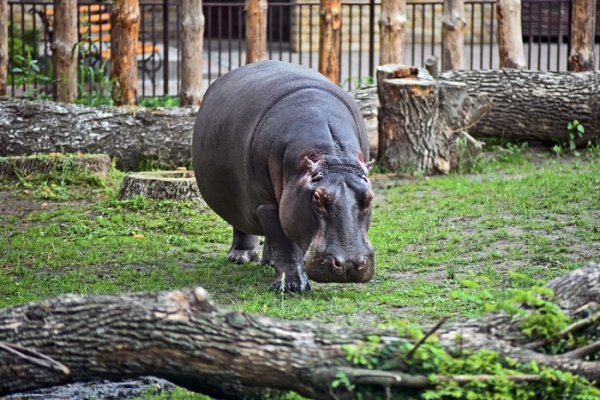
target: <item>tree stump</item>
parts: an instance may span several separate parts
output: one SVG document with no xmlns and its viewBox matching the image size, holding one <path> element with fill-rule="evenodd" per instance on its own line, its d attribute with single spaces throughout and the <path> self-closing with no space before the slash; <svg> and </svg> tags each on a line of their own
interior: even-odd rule
<svg viewBox="0 0 600 400">
<path fill-rule="evenodd" d="M 193 171 L 158 171 L 156 172 L 144 172 L 127 175 L 124 180 L 119 195 L 119 199 L 122 200 L 143 195 L 151 198 L 158 199 L 189 200 L 205 204 L 198 189 Z"/>
<path fill-rule="evenodd" d="M 381 165 L 395 172 L 411 173 L 415 171 L 422 171 L 427 174 L 438 173 L 448 173 L 458 166 L 457 139 L 463 134 L 473 143 L 479 144 L 464 132 L 464 128 L 490 110 L 492 104 L 486 97 L 470 98 L 465 84 L 451 81 L 439 82 L 432 78 L 426 69 L 401 65 L 389 64 L 378 67 L 378 92 L 381 106 L 379 114 L 379 130 L 378 161 Z M 432 64 L 434 71 L 438 67 Z"/>
</svg>

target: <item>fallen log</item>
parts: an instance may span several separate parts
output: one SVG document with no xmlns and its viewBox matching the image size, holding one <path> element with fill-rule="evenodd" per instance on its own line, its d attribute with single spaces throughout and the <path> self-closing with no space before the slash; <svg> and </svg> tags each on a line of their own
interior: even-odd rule
<svg viewBox="0 0 600 400">
<path fill-rule="evenodd" d="M 600 71 L 582 73 L 535 71 L 511 69 L 495 70 L 448 71 L 441 74 L 440 79 L 466 83 L 469 96 L 485 95 L 493 101 L 492 111 L 467 130 L 473 137 L 495 137 L 510 140 L 538 140 L 546 142 L 564 142 L 569 140 L 568 124 L 576 118 L 585 128 L 585 134 L 581 137 L 576 137 L 575 142 L 579 145 L 586 145 L 589 140 L 594 140 L 600 137 Z"/>
<path fill-rule="evenodd" d="M 163 378 L 191 390 L 222 398 L 261 397 L 269 390 L 293 390 L 302 395 L 317 399 L 336 398 L 352 398 L 351 390 L 367 387 L 373 395 L 435 387 L 447 381 L 460 386 L 475 382 L 492 382 L 499 378 L 488 374 L 460 375 L 448 376 L 414 372 L 416 354 L 430 336 L 447 351 L 459 357 L 468 350 L 489 349 L 524 363 L 535 361 L 539 367 L 547 366 L 582 376 L 597 383 L 600 379 L 600 361 L 585 361 L 586 357 L 599 350 L 598 342 L 558 355 L 546 354 L 537 350 L 545 344 L 534 340 L 522 330 L 522 325 L 536 309 L 530 304 L 521 304 L 519 313 L 496 311 L 475 319 L 447 324 L 443 320 L 420 338 L 398 328 L 356 328 L 333 326 L 311 321 L 285 321 L 218 308 L 204 289 L 197 288 L 158 293 L 83 296 L 67 295 L 34 303 L 0 309 L 0 395 L 71 382 L 102 379 L 115 380 L 151 375 Z M 578 321 L 557 334 L 567 335 L 597 324 L 598 315 L 580 317 L 583 309 L 594 309 L 600 301 L 600 264 L 589 263 L 584 267 L 549 282 L 545 287 L 553 290 L 554 303 L 567 315 Z M 385 370 L 367 369 L 362 361 L 353 364 L 349 349 L 369 348 L 366 354 L 375 354 L 384 360 L 396 360 Z M 516 384 L 540 383 L 545 387 L 560 384 L 542 373 L 516 373 L 502 378 Z M 336 380 L 345 380 L 345 385 L 331 385 Z"/>
<path fill-rule="evenodd" d="M 73 153 L 103 153 L 117 158 L 117 166 L 124 170 L 134 170 L 142 158 L 160 159 L 174 167 L 189 164 L 191 159 L 191 137 L 198 107 L 168 108 L 112 107 L 108 106 L 93 107 L 51 102 L 36 102 L 6 97 L 0 98 L 0 156 L 26 155 L 52 152 Z"/>
</svg>

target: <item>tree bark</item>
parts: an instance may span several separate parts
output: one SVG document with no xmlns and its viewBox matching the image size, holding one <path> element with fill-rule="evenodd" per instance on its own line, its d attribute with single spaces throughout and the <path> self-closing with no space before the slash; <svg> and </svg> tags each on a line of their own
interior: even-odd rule
<svg viewBox="0 0 600 400">
<path fill-rule="evenodd" d="M 7 96 L 7 85 L 8 51 L 8 0 L 0 0 L 0 96 Z"/>
<path fill-rule="evenodd" d="M 309 321 L 284 321 L 218 308 L 203 288 L 144 294 L 79 296 L 69 295 L 34 303 L 0 309 L 0 395 L 70 382 L 104 379 L 115 380 L 150 375 L 161 377 L 186 388 L 220 398 L 260 397 L 267 394 L 266 389 L 293 390 L 304 396 L 317 399 L 348 398 L 351 394 L 332 388 L 331 383 L 339 373 L 344 373 L 350 382 L 357 385 L 368 384 L 374 390 L 387 387 L 423 388 L 432 386 L 429 376 L 410 375 L 404 370 L 408 367 L 400 361 L 393 370 L 382 371 L 362 369 L 348 361 L 343 349 L 345 345 L 365 346 L 373 335 L 379 338 L 376 349 L 394 343 L 417 342 L 408 335 L 400 336 L 397 328 L 362 328 L 340 327 Z M 542 344 L 527 338 L 520 326 L 531 311 L 524 308 L 524 315 L 498 311 L 467 321 L 438 325 L 435 334 L 444 349 L 455 354 L 462 350 L 490 349 L 523 362 L 534 360 L 541 366 L 548 366 L 581 375 L 589 380 L 599 382 L 600 362 L 581 360 L 589 354 L 589 346 L 562 355 L 548 355 L 536 351 Z M 559 305 L 565 313 L 579 319 L 580 309 L 600 303 L 600 265 L 590 263 L 582 268 L 549 282 L 546 286 L 552 289 Z M 438 380 L 452 380 L 463 384 L 483 377 L 450 377 L 438 376 Z M 517 381 L 527 382 L 540 378 L 535 375 L 517 375 Z M 391 355 L 397 360 L 406 355 L 396 351 Z M 580 329 L 586 327 L 584 319 L 579 321 Z"/>
<path fill-rule="evenodd" d="M 267 48 L 266 44 L 267 26 L 267 13 L 268 7 L 267 0 L 246 0 L 245 6 L 246 16 L 246 64 L 261 61 L 267 59 Z"/>
<path fill-rule="evenodd" d="M 139 31 L 140 15 L 138 0 L 115 0 L 113 10 L 111 14 L 111 50 L 110 79 L 113 80 L 112 97 L 115 105 L 134 105 L 139 103 L 138 96 L 138 77 L 137 52 Z"/>
<path fill-rule="evenodd" d="M 444 0 L 443 16 L 442 19 L 443 45 L 442 70 L 449 70 L 464 69 L 464 64 L 463 60 L 464 56 L 464 27 L 466 24 L 464 12 L 464 0 Z"/>
<path fill-rule="evenodd" d="M 144 172 L 127 175 L 124 180 L 119 193 L 119 199 L 122 200 L 142 195 L 156 199 L 190 200 L 205 204 L 204 203 L 196 183 L 193 171 L 164 171 L 160 172 Z"/>
<path fill-rule="evenodd" d="M 380 52 L 379 65 L 392 64 L 404 64 L 404 45 L 406 25 L 406 0 L 382 0 L 380 20 L 379 22 L 380 28 Z"/>
<path fill-rule="evenodd" d="M 181 41 L 182 45 L 181 58 L 181 76 L 180 103 L 182 106 L 193 105 L 199 105 L 202 99 L 203 91 L 202 57 L 203 53 L 203 40 L 205 20 L 202 10 L 202 0 L 183 0 L 181 3 L 181 12 L 182 16 L 181 27 Z"/>
<path fill-rule="evenodd" d="M 571 69 L 576 72 L 595 71 L 595 53 L 594 48 L 596 9 L 596 0 L 572 0 L 571 54 L 569 56 L 569 61 Z"/>
<path fill-rule="evenodd" d="M 585 135 L 575 138 L 577 145 L 586 145 L 588 141 L 600 137 L 600 72 L 574 73 L 564 73 L 507 69 L 501 70 L 452 71 L 441 74 L 440 79 L 467 83 L 468 94 L 472 99 L 481 94 L 485 95 L 493 101 L 492 111 L 484 116 L 473 126 L 467 130 L 471 135 L 477 137 L 496 137 L 508 140 L 538 140 L 550 142 L 568 140 L 570 133 L 567 129 L 567 124 L 576 118 L 585 128 Z"/>
<path fill-rule="evenodd" d="M 425 69 L 390 64 L 378 67 L 378 91 L 381 108 L 378 115 L 379 123 L 378 163 L 394 172 L 409 173 L 420 170 L 427 174 L 438 173 L 447 173 L 455 169 L 458 163 L 456 143 L 461 131 L 475 119 L 488 112 L 491 106 L 490 102 L 480 96 L 476 101 L 469 98 L 465 84 L 456 82 L 436 82 Z"/>
<path fill-rule="evenodd" d="M 53 97 L 55 101 L 69 103 L 73 103 L 77 97 L 77 75 L 78 53 L 72 49 L 78 41 L 77 26 L 78 17 L 77 12 L 77 0 L 54 0 L 54 28 L 52 48 L 53 71 L 53 76 L 55 83 L 53 86 Z"/>
<path fill-rule="evenodd" d="M 498 0 L 496 8 L 497 12 L 498 30 L 499 45 L 500 67 L 505 68 L 526 69 L 523 45 L 521 19 L 521 0 Z"/>
<path fill-rule="evenodd" d="M 103 106 L 94 107 L 38 101 L 34 102 L 6 97 L 0 99 L 0 156 L 21 155 L 55 152 L 77 153 L 79 151 L 86 153 L 104 153 L 117 158 L 117 166 L 124 170 L 131 170 L 136 168 L 141 159 L 147 158 L 162 160 L 173 168 L 188 164 L 191 159 L 191 143 L 193 129 L 198 107 L 168 108 L 132 108 Z"/>
<path fill-rule="evenodd" d="M 323 74 L 335 84 L 339 84 L 340 70 L 341 22 L 341 0 L 320 0 L 320 23 L 319 46 L 319 72 Z"/>
</svg>

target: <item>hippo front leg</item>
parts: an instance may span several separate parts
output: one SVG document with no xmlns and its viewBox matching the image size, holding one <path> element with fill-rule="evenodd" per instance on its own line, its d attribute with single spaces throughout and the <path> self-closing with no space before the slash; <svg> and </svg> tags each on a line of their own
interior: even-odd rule
<svg viewBox="0 0 600 400">
<path fill-rule="evenodd" d="M 259 257 L 259 236 L 248 234 L 233 227 L 233 236 L 232 245 L 227 255 L 227 260 L 240 264 L 251 261 L 258 261 Z"/>
<path fill-rule="evenodd" d="M 303 252 L 299 246 L 288 238 L 283 231 L 279 219 L 278 209 L 272 206 L 261 206 L 256 210 L 265 235 L 265 244 L 263 252 L 263 262 L 270 264 L 276 269 L 276 281 L 271 285 L 270 289 L 274 291 L 281 291 L 283 282 L 283 290 L 287 292 L 299 292 L 311 290 L 311 286 L 304 268 L 303 256 Z"/>
</svg>

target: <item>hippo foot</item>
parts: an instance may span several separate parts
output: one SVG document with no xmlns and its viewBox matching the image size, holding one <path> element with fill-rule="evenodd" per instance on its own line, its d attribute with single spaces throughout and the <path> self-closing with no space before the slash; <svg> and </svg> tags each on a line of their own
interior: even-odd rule
<svg viewBox="0 0 600 400">
<path fill-rule="evenodd" d="M 270 285 L 270 290 L 276 292 L 288 292 L 299 293 L 312 290 L 311 284 L 307 281 L 302 282 L 301 279 L 294 280 L 290 279 L 286 279 L 284 286 L 282 290 L 282 282 L 280 278 Z"/>
<path fill-rule="evenodd" d="M 259 261 L 259 254 L 257 250 L 253 249 L 249 250 L 245 250 L 231 249 L 227 255 L 227 261 L 233 262 L 237 264 L 241 264 L 252 261 Z"/>
</svg>

